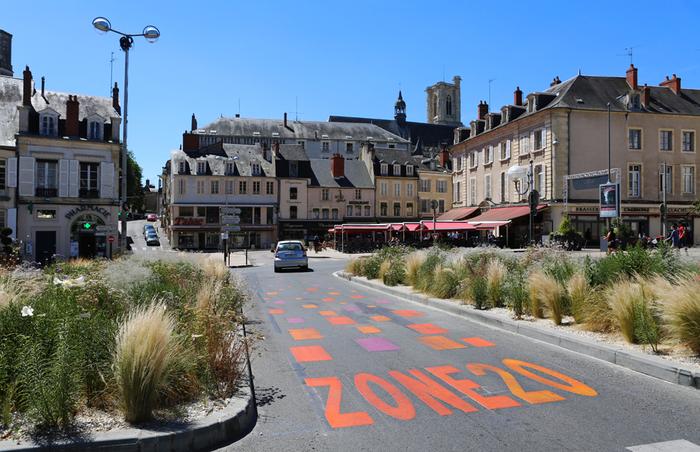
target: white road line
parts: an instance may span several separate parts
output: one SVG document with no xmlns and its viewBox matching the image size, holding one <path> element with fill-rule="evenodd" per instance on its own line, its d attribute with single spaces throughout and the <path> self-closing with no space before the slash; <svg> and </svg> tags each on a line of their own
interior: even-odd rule
<svg viewBox="0 0 700 452">
<path fill-rule="evenodd" d="M 677 440 L 647 444 L 629 447 L 625 449 L 635 452 L 700 452 L 700 446 L 689 441 L 683 439 Z"/>
</svg>

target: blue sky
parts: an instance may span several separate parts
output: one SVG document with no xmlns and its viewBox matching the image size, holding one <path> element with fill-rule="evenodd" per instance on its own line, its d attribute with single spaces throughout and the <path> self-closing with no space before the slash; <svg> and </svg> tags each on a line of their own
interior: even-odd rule
<svg viewBox="0 0 700 452">
<path fill-rule="evenodd" d="M 182 132 L 189 128 L 191 114 L 196 112 L 200 128 L 221 115 L 232 116 L 240 111 L 246 117 L 281 118 L 285 110 L 298 119 L 325 120 L 331 114 L 390 118 L 399 87 L 403 92 L 409 120 L 425 121 L 425 87 L 458 74 L 462 77 L 462 121 L 466 123 L 474 117 L 479 100 L 487 98 L 491 78 L 491 105 L 497 107 L 512 102 L 512 93 L 517 84 L 526 92 L 545 89 L 555 75 L 565 80 L 581 70 L 583 74 L 624 76 L 629 61 L 624 48 L 634 47 L 634 64 L 639 67 L 639 83 L 658 84 L 666 75 L 679 74 L 683 86 L 700 88 L 700 41 L 697 36 L 700 8 L 697 2 L 678 0 L 664 4 L 657 1 L 616 2 L 606 1 L 422 1 L 356 0 L 349 2 L 307 0 L 293 1 L 136 1 L 34 0 L 29 8 L 26 0 L 3 0 L 0 27 L 13 34 L 13 66 L 17 77 L 28 63 L 36 79 L 46 75 L 47 89 L 83 94 L 109 94 L 110 52 L 115 54 L 114 76 L 122 86 L 124 60 L 115 34 L 100 35 L 90 26 L 94 16 L 108 16 L 116 30 L 139 33 L 146 24 L 158 25 L 163 37 L 154 45 L 138 39 L 130 56 L 129 146 L 144 169 L 144 176 L 154 181 L 171 150 L 179 147 Z"/>
</svg>

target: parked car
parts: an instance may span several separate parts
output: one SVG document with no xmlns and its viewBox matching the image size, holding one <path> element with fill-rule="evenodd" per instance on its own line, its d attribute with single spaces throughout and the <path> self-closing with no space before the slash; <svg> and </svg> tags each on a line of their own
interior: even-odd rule
<svg viewBox="0 0 700 452">
<path fill-rule="evenodd" d="M 143 230 L 144 239 L 148 234 L 150 232 L 155 233 L 157 236 L 157 232 L 154 226 L 149 224 L 145 224 Z"/>
<path fill-rule="evenodd" d="M 148 222 L 154 222 L 158 220 L 158 218 L 157 214 L 153 213 L 149 213 L 146 218 Z"/>
<path fill-rule="evenodd" d="M 145 238 L 147 246 L 160 246 L 160 243 L 158 235 L 154 232 L 148 232 Z"/>
<path fill-rule="evenodd" d="M 299 268 L 303 270 L 308 270 L 308 259 L 305 248 L 302 242 L 297 240 L 290 240 L 288 241 L 282 241 L 278 242 L 276 247 L 272 251 L 274 254 L 274 272 L 278 272 L 280 269 L 287 268 Z"/>
</svg>

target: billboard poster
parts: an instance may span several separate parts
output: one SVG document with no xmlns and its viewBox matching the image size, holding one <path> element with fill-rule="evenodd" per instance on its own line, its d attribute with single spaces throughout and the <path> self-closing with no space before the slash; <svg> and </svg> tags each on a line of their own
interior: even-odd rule
<svg viewBox="0 0 700 452">
<path fill-rule="evenodd" d="M 620 199 L 619 195 L 620 189 L 619 183 L 606 183 L 599 186 L 600 214 L 599 214 L 601 218 L 615 218 L 619 216 L 620 210 Z"/>
</svg>

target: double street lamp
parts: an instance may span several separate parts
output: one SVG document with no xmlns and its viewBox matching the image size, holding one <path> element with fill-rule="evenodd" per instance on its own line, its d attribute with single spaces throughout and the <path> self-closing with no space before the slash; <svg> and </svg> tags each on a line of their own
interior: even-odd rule
<svg viewBox="0 0 700 452">
<path fill-rule="evenodd" d="M 125 52 L 124 98 L 123 121 L 123 129 L 121 161 L 121 195 L 120 199 L 121 233 L 121 246 L 122 252 L 125 252 L 127 247 L 127 222 L 126 215 L 127 193 L 128 156 L 127 137 L 128 111 L 128 83 L 129 51 L 133 45 L 133 37 L 144 37 L 148 42 L 153 43 L 160 37 L 160 31 L 154 26 L 150 25 L 146 26 L 140 34 L 129 34 L 113 29 L 109 20 L 103 17 L 97 17 L 92 22 L 93 26 L 99 31 L 104 33 L 113 32 L 121 36 L 119 41 L 121 49 Z"/>
<path fill-rule="evenodd" d="M 515 189 L 519 196 L 522 196 L 529 192 L 528 196 L 529 214 L 528 244 L 532 244 L 533 236 L 533 218 L 536 214 L 540 196 L 534 185 L 533 160 L 529 160 L 529 167 L 515 165 L 509 168 L 506 175 L 514 182 Z M 525 183 L 521 182 L 525 179 Z"/>
</svg>

